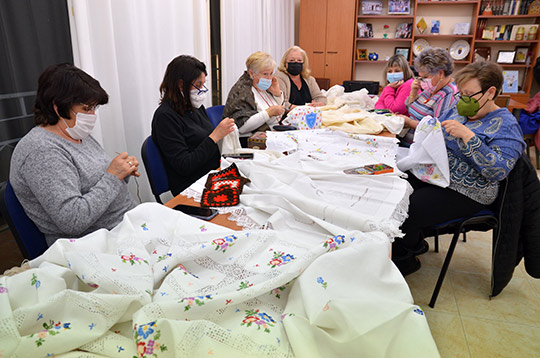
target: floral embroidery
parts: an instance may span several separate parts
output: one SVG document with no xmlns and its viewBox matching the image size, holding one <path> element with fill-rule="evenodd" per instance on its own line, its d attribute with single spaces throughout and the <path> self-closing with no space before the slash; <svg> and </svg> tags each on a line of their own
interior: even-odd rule
<svg viewBox="0 0 540 358">
<path fill-rule="evenodd" d="M 237 237 L 233 235 L 228 235 L 230 236 L 226 236 L 223 238 L 219 238 L 212 241 L 212 245 L 216 245 L 215 251 L 222 251 L 224 254 L 228 248 L 232 246 L 233 246 L 237 238 Z"/>
<path fill-rule="evenodd" d="M 39 288 L 41 284 L 40 280 L 38 280 L 36 274 L 33 273 L 32 276 L 31 280 L 31 284 L 33 287 L 34 285 L 37 290 Z"/>
<path fill-rule="evenodd" d="M 193 274 L 189 271 L 187 269 L 184 265 L 180 264 L 178 264 L 177 267 L 178 268 L 185 273 L 184 274 L 184 275 L 188 275 L 188 274 L 194 277 L 195 278 L 199 278 L 199 277 Z"/>
<path fill-rule="evenodd" d="M 170 257 L 172 257 L 172 253 L 166 253 L 166 254 L 162 256 L 158 256 L 157 262 L 159 262 L 166 259 Z"/>
<path fill-rule="evenodd" d="M 204 224 L 200 226 L 201 233 L 202 232 L 208 231 L 207 230 Z"/>
<path fill-rule="evenodd" d="M 141 228 L 144 230 L 142 231 L 147 231 L 149 230 L 146 223 L 143 223 L 141 226 Z"/>
<path fill-rule="evenodd" d="M 270 333 L 269 327 L 274 327 L 275 321 L 272 317 L 265 313 L 260 313 L 258 309 L 256 310 L 245 310 L 245 317 L 242 322 L 240 326 L 246 325 L 246 327 L 250 327 L 252 324 L 256 324 L 259 331 L 262 327 L 266 333 Z"/>
<path fill-rule="evenodd" d="M 317 283 L 321 284 L 324 289 L 327 289 L 327 281 L 326 283 L 322 277 L 318 277 L 317 279 Z"/>
<path fill-rule="evenodd" d="M 0 283 L 0 293 L 8 293 L 8 289 L 5 287 Z"/>
<path fill-rule="evenodd" d="M 295 315 L 294 313 L 288 313 L 290 314 L 285 313 L 281 315 L 281 321 L 285 320 L 284 319 L 284 318 L 292 316 L 296 316 Z"/>
<path fill-rule="evenodd" d="M 424 314 L 423 310 L 420 308 L 415 308 L 414 311 L 416 313 L 423 316 Z"/>
<path fill-rule="evenodd" d="M 338 235 L 325 241 L 325 244 L 324 242 L 323 247 L 328 249 L 327 253 L 338 249 L 339 248 L 338 245 L 340 245 L 344 243 L 344 235 Z"/>
<path fill-rule="evenodd" d="M 286 288 L 286 286 L 281 286 L 276 288 L 275 288 L 270 291 L 270 295 L 275 295 L 275 297 L 279 299 L 281 298 L 281 294 Z"/>
<path fill-rule="evenodd" d="M 49 324 L 45 322 L 43 324 L 44 330 L 38 332 L 36 335 L 38 339 L 35 342 L 37 347 L 42 346 L 45 341 L 46 335 L 52 336 L 60 334 L 62 329 L 65 330 L 71 329 L 70 324 L 72 323 L 65 323 L 57 322 L 55 325 L 54 321 L 50 321 Z M 28 337 L 32 338 L 35 336 L 32 334 Z"/>
<path fill-rule="evenodd" d="M 291 254 L 285 254 L 284 252 L 280 252 L 276 251 L 274 254 L 273 259 L 269 261 L 268 266 L 271 266 L 271 268 L 275 268 L 277 266 L 281 266 L 295 259 L 295 257 Z"/>
<path fill-rule="evenodd" d="M 237 291 L 248 288 L 249 287 L 253 286 L 254 285 L 248 282 L 250 281 L 246 281 L 246 282 L 241 281 L 238 289 L 237 290 Z"/>
<path fill-rule="evenodd" d="M 138 357 L 141 358 L 158 357 L 157 352 L 163 352 L 168 350 L 167 346 L 158 342 L 161 336 L 160 330 L 156 330 L 156 322 L 154 321 L 137 327 L 137 324 L 134 325 L 134 337 L 136 341 L 137 345 L 137 349 Z M 154 335 L 151 337 L 149 336 Z"/>
<path fill-rule="evenodd" d="M 129 256 L 127 255 L 121 255 L 121 259 L 123 263 L 127 263 L 127 262 L 131 263 L 132 267 L 137 261 L 140 265 L 143 262 L 147 264 L 148 264 L 148 261 L 147 261 L 142 258 L 134 256 L 136 255 L 130 254 Z"/>
<path fill-rule="evenodd" d="M 211 295 L 207 295 L 203 296 L 187 297 L 186 297 L 180 300 L 179 302 L 184 302 L 184 300 L 187 304 L 185 307 L 185 311 L 187 311 L 192 308 L 193 304 L 194 303 L 198 305 L 199 306 L 203 306 L 205 300 L 210 300 L 212 299 Z"/>
</svg>

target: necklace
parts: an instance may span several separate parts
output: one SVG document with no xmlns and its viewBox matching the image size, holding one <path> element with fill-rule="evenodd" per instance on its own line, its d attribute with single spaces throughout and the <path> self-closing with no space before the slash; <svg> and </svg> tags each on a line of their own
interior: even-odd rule
<svg viewBox="0 0 540 358">
<path fill-rule="evenodd" d="M 265 92 L 264 96 L 263 93 L 264 92 L 258 89 L 258 88 L 254 86 L 254 87 L 259 95 L 267 105 L 268 107 L 272 107 L 270 106 L 274 105 L 272 100 L 270 97 L 266 97 L 269 95 Z"/>
</svg>

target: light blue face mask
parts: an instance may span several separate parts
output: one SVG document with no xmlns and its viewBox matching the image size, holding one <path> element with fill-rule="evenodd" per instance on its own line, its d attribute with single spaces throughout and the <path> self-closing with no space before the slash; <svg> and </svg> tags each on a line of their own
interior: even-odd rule
<svg viewBox="0 0 540 358">
<path fill-rule="evenodd" d="M 257 87 L 261 90 L 265 91 L 271 87 L 272 81 L 272 80 L 264 78 L 260 78 L 258 82 Z"/>
<path fill-rule="evenodd" d="M 403 80 L 403 72 L 396 72 L 392 73 L 387 73 L 387 79 L 388 83 L 393 83 L 398 81 Z"/>
</svg>

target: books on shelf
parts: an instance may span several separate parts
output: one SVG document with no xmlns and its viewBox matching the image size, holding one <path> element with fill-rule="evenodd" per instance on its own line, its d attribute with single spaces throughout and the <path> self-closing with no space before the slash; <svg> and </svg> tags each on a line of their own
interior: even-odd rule
<svg viewBox="0 0 540 358">
<path fill-rule="evenodd" d="M 487 26 L 487 19 L 479 19 L 477 24 L 476 37 L 477 40 L 490 40 L 533 41 L 537 39 L 537 35 L 539 24 L 511 24 Z"/>
<path fill-rule="evenodd" d="M 482 0 L 480 7 L 480 14 L 487 15 L 484 11 L 488 8 L 491 9 L 492 15 L 498 16 L 503 15 L 523 15 L 528 14 L 529 8 L 531 4 L 534 0 Z"/>
</svg>

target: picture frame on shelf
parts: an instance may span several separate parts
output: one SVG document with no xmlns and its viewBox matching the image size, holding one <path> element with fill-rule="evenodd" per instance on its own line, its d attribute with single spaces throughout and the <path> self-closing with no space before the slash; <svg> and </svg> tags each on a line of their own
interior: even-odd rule
<svg viewBox="0 0 540 358">
<path fill-rule="evenodd" d="M 526 63 L 529 50 L 529 47 L 523 47 L 517 46 L 515 50 L 515 52 L 514 63 L 519 64 L 524 64 Z"/>
<path fill-rule="evenodd" d="M 356 25 L 358 25 L 358 38 L 373 38 L 373 33 L 372 24 L 368 23 L 360 23 L 360 22 Z"/>
<path fill-rule="evenodd" d="M 412 34 L 412 23 L 401 23 L 397 25 L 395 34 L 395 38 L 402 39 L 407 39 L 411 38 Z"/>
<path fill-rule="evenodd" d="M 408 62 L 410 59 L 410 47 L 396 47 L 395 50 L 394 54 L 396 55 L 399 54 L 404 56 L 407 60 Z"/>
<path fill-rule="evenodd" d="M 380 0 L 363 0 L 362 3 L 362 15 L 382 15 L 383 7 L 382 1 Z"/>
<path fill-rule="evenodd" d="M 518 84 L 519 72 L 516 70 L 506 70 L 504 71 L 503 72 L 503 83 L 502 92 L 505 93 L 518 93 Z"/>
<path fill-rule="evenodd" d="M 367 61 L 368 59 L 368 54 L 367 49 L 357 49 L 356 52 L 356 60 L 363 61 Z"/>
<path fill-rule="evenodd" d="M 430 30 L 431 34 L 439 34 L 440 32 L 440 20 L 431 20 L 431 28 Z"/>
<path fill-rule="evenodd" d="M 458 35 L 469 35 L 470 27 L 470 23 L 456 23 L 454 27 L 454 29 L 453 34 Z"/>
<path fill-rule="evenodd" d="M 497 55 L 497 59 L 496 62 L 500 64 L 510 64 L 514 63 L 514 59 L 516 52 L 515 50 L 510 50 L 512 51 L 506 50 L 499 50 Z"/>
<path fill-rule="evenodd" d="M 391 15 L 406 15 L 410 14 L 410 0 L 388 0 L 388 14 Z"/>
<path fill-rule="evenodd" d="M 474 61 L 481 61 L 479 60 L 487 61 L 491 61 L 491 48 L 489 47 L 485 47 L 479 46 L 481 47 L 476 47 L 474 51 Z"/>
</svg>

